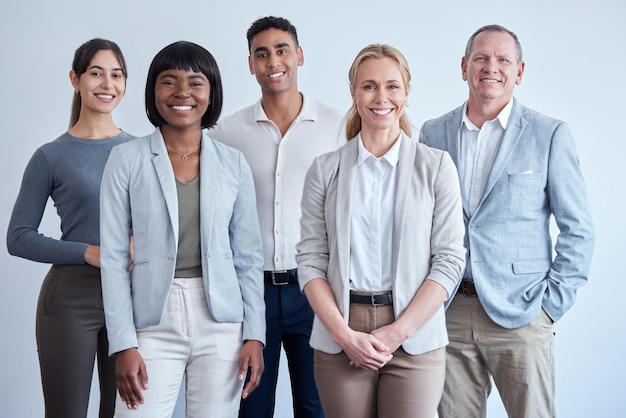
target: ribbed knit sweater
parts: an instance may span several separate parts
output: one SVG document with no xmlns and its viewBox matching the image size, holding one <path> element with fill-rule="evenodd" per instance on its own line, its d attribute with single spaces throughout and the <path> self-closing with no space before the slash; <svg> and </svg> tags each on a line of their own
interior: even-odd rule
<svg viewBox="0 0 626 418">
<path fill-rule="evenodd" d="M 67 133 L 37 149 L 30 160 L 25 170 L 21 186 L 13 211 L 7 233 L 7 246 L 10 254 L 38 262 L 60 264 L 84 264 L 84 255 L 88 245 L 100 245 L 99 218 L 99 206 L 100 184 L 105 164 L 112 148 L 135 137 L 123 131 L 120 135 L 106 139 L 83 139 L 74 137 Z M 38 231 L 49 196 L 53 201 L 60 219 L 61 234 L 59 239 L 43 235 Z"/>
</svg>

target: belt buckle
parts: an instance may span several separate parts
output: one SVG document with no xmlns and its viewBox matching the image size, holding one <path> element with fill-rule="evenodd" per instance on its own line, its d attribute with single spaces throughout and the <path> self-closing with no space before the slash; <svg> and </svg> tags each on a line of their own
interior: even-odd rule
<svg viewBox="0 0 626 418">
<path fill-rule="evenodd" d="M 376 296 L 381 296 L 383 295 L 372 294 L 370 295 L 371 299 L 371 304 L 376 307 L 377 306 L 381 306 L 384 304 L 382 303 L 377 303 L 376 300 Z"/>
<path fill-rule="evenodd" d="M 278 282 L 277 283 L 275 274 L 284 274 L 289 272 L 286 270 L 281 270 L 279 271 L 271 271 L 271 281 L 272 285 L 279 286 L 281 286 L 289 284 L 289 280 Z"/>
<path fill-rule="evenodd" d="M 460 284 L 460 286 L 461 292 L 464 297 L 476 297 L 476 294 L 471 294 L 467 293 L 466 286 L 466 282 L 469 283 L 473 283 L 474 282 L 462 280 Z"/>
</svg>

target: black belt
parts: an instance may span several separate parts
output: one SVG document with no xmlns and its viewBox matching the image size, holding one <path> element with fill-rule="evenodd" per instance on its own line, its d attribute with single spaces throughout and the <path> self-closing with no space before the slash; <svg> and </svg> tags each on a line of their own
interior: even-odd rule
<svg viewBox="0 0 626 418">
<path fill-rule="evenodd" d="M 350 293 L 350 303 L 363 304 L 371 305 L 376 306 L 389 305 L 393 303 L 393 298 L 391 293 L 381 294 L 362 295 Z"/>
<path fill-rule="evenodd" d="M 474 282 L 470 281 L 462 280 L 459 286 L 458 293 L 464 295 L 462 296 L 471 297 L 476 297 L 478 296 L 476 290 L 474 283 Z"/>
<path fill-rule="evenodd" d="M 290 269 L 292 270 L 270 271 L 264 271 L 264 279 L 265 283 L 279 286 L 298 283 L 297 269 Z"/>
</svg>

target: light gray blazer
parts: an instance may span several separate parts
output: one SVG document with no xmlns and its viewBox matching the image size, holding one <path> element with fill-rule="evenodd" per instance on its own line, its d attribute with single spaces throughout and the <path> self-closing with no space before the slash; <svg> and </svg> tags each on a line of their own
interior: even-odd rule
<svg viewBox="0 0 626 418">
<path fill-rule="evenodd" d="M 578 160 L 572 135 L 567 124 L 526 108 L 515 99 L 503 138 L 487 183 L 485 191 L 471 219 L 467 207 L 467 198 L 463 196 L 464 216 L 467 230 L 466 245 L 470 252 L 472 273 L 481 303 L 491 319 L 505 328 L 517 328 L 532 322 L 539 314 L 542 307 L 555 322 L 573 305 L 577 289 L 586 282 L 594 245 L 594 232 L 583 179 Z M 425 122 L 421 130 L 420 141 L 430 146 L 448 151 L 457 165 L 461 156 L 460 140 L 463 106 L 436 119 Z M 554 258 L 549 219 L 553 216 L 560 231 L 554 247 L 556 254 Z"/>
<path fill-rule="evenodd" d="M 393 246 L 392 250 L 394 314 L 397 318 L 406 309 L 424 280 L 430 279 L 444 287 L 450 295 L 454 293 L 464 267 L 465 253 L 463 242 L 464 230 L 459 185 L 455 166 L 448 154 L 419 144 L 402 134 L 397 169 L 397 186 L 393 216 Z M 349 278 L 351 205 L 357 165 L 358 140 L 354 138 L 339 150 L 317 157 L 307 173 L 302 201 L 301 240 L 297 246 L 298 275 L 301 289 L 313 278 L 327 279 L 339 309 L 347 324 L 349 320 Z M 448 343 L 443 305 L 436 314 L 401 345 L 407 353 L 416 355 L 442 347 Z M 332 339 L 328 331 L 316 315 L 310 340 L 312 348 L 328 353 L 338 353 L 342 350 Z"/>
<path fill-rule="evenodd" d="M 101 188 L 101 270 L 105 315 L 111 354 L 137 345 L 136 330 L 160 323 L 174 275 L 178 243 L 178 200 L 174 174 L 160 130 L 156 129 L 151 135 L 128 142 L 113 149 L 105 168 Z M 203 129 L 200 169 L 200 188 L 202 275 L 209 308 L 216 322 L 243 322 L 243 338 L 265 342 L 265 308 L 263 296 L 263 254 L 256 210 L 254 185 L 249 167 L 241 153 L 210 138 Z M 131 272 L 126 271 L 129 260 L 128 243 L 131 233 L 135 241 L 134 267 Z"/>
</svg>

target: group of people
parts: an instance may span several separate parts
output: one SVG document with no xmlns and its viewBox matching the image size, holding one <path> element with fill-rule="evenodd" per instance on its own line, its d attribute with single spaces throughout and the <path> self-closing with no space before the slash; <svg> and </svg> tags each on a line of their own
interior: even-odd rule
<svg viewBox="0 0 626 418">
<path fill-rule="evenodd" d="M 411 75 L 405 55 L 392 46 L 372 43 L 358 52 L 347 74 L 353 105 L 346 115 L 299 92 L 297 78 L 305 57 L 294 26 L 284 18 L 268 16 L 255 21 L 248 30 L 249 68 L 262 90 L 259 101 L 221 119 L 223 92 L 219 68 L 210 51 L 185 40 L 163 47 L 150 64 L 145 91 L 146 114 L 156 130 L 139 139 L 116 127 L 111 114 L 124 95 L 127 73 L 125 59 L 115 42 L 95 38 L 78 47 L 69 77 L 75 92 L 69 131 L 36 151 L 26 168 L 8 230 L 7 243 L 10 254 L 53 265 L 42 284 L 37 310 L 36 337 L 47 417 L 85 418 L 95 357 L 99 369 L 100 417 L 171 417 L 184 377 L 187 417 L 273 417 L 281 350 L 286 351 L 295 417 L 485 417 L 487 399 L 494 381 L 510 417 L 555 417 L 554 324 L 573 304 L 577 289 L 586 282 L 594 243 L 594 232 L 572 134 L 566 124 L 525 107 L 512 96 L 524 73 L 521 44 L 514 33 L 498 24 L 480 27 L 469 39 L 460 67 L 470 92 L 466 103 L 451 112 L 424 124 L 417 136 L 405 113 L 411 90 Z M 53 200 L 61 221 L 61 239 L 44 236 L 38 229 L 49 197 Z M 560 231 L 553 246 L 550 233 L 551 217 Z"/>
</svg>

